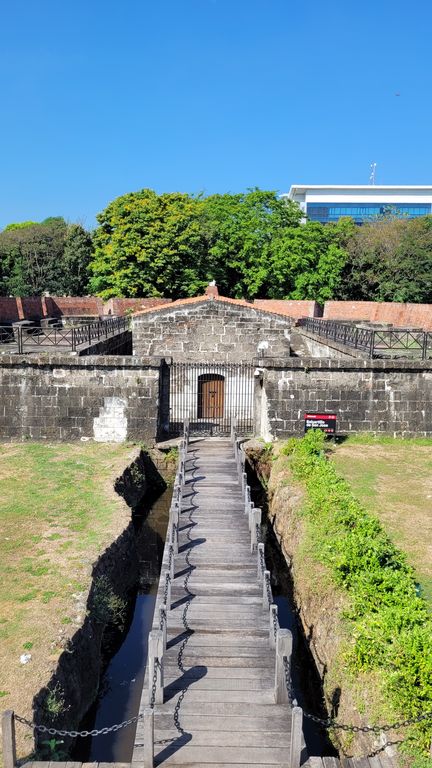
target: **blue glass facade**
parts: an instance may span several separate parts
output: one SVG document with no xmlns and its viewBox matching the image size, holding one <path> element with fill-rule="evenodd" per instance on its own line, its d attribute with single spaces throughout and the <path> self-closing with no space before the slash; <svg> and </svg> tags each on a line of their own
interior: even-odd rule
<svg viewBox="0 0 432 768">
<path fill-rule="evenodd" d="M 311 203 L 307 205 L 307 215 L 310 220 L 325 223 L 336 222 L 339 218 L 349 216 L 353 218 L 356 223 L 361 224 L 365 222 L 372 221 L 377 217 L 387 214 L 404 218 L 412 218 L 431 214 L 431 204 L 410 204 L 376 203 Z"/>
</svg>

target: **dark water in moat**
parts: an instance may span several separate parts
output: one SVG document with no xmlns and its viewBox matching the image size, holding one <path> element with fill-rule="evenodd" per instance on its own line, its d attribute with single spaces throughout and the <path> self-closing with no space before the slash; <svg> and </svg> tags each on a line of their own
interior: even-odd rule
<svg viewBox="0 0 432 768">
<path fill-rule="evenodd" d="M 147 658 L 147 641 L 153 618 L 157 588 L 156 575 L 160 569 L 168 521 L 171 491 L 167 490 L 149 509 L 144 509 L 146 531 L 141 541 L 143 562 L 142 582 L 138 591 L 130 624 L 108 665 L 101 681 L 98 697 L 79 729 L 99 729 L 133 717 L 138 714 Z M 292 586 L 289 571 L 272 530 L 268 524 L 263 524 L 263 536 L 265 541 L 267 566 L 272 574 L 272 588 L 281 627 L 290 629 L 293 634 L 293 662 L 292 666 L 293 694 L 300 706 L 320 716 L 325 715 L 320 707 L 322 699 L 320 681 L 313 660 L 299 626 L 292 600 Z M 78 739 L 73 756 L 75 760 L 97 762 L 131 762 L 136 727 L 132 725 L 111 734 L 85 739 Z M 308 753 L 316 756 L 336 754 L 323 732 L 310 721 L 304 719 L 304 732 Z M 256 505 L 263 507 L 263 520 L 266 501 L 262 488 L 254 475 L 250 473 L 249 482 L 252 486 L 252 497 Z M 148 583 L 148 563 L 149 551 L 153 561 L 154 583 Z M 140 524 L 137 520 L 137 533 L 139 542 Z"/>
</svg>

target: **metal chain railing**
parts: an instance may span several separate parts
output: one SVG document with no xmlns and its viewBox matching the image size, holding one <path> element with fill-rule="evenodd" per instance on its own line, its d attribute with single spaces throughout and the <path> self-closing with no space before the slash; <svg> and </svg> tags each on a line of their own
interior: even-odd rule
<svg viewBox="0 0 432 768">
<path fill-rule="evenodd" d="M 261 572 L 264 573 L 266 569 L 265 558 L 265 557 L 264 553 L 262 549 L 259 549 L 260 564 Z"/>
<path fill-rule="evenodd" d="M 105 735 L 109 733 L 114 732 L 137 722 L 143 718 L 142 714 L 139 715 L 114 725 L 100 729 L 84 730 L 82 731 L 57 729 L 33 723 L 25 718 L 15 714 L 13 719 L 37 732 L 49 734 L 51 736 L 73 737 L 71 738 Z"/>
<path fill-rule="evenodd" d="M 185 632 L 185 636 L 179 648 L 177 659 L 177 665 L 180 672 L 184 675 L 186 672 L 183 662 L 183 655 L 190 637 L 193 633 L 193 629 L 189 625 L 187 616 L 192 600 L 195 596 L 189 589 L 188 584 L 195 566 L 190 562 L 190 550 L 186 550 L 185 559 L 188 570 L 184 578 L 183 587 L 186 594 L 186 602 L 182 614 L 182 622 Z M 186 684 L 180 693 L 174 708 L 173 717 L 174 726 L 180 736 L 184 736 L 186 732 L 181 724 L 180 717 L 180 709 L 185 696 L 190 686 Z M 188 521 L 191 525 L 187 530 L 186 536 L 189 543 L 193 543 L 190 533 L 191 528 L 194 524 L 193 515 L 193 505 L 189 512 Z M 178 737 L 173 737 L 159 740 L 156 743 L 160 745 L 172 743 Z"/>
<path fill-rule="evenodd" d="M 273 601 L 273 597 L 270 582 L 270 576 L 267 574 L 265 574 L 265 585 L 268 603 L 270 607 Z"/>
<path fill-rule="evenodd" d="M 415 717 L 389 724 L 384 724 L 372 726 L 359 726 L 341 723 L 332 718 L 323 719 L 303 710 L 304 717 L 312 721 L 326 729 L 337 729 L 349 732 L 356 733 L 360 732 L 365 733 L 371 732 L 376 733 L 385 732 L 411 726 L 425 720 L 432 720 L 432 711 L 424 713 Z"/>
<path fill-rule="evenodd" d="M 426 720 L 432 720 L 432 711 L 426 712 L 414 717 L 389 724 L 379 724 L 372 726 L 360 726 L 338 722 L 335 718 L 321 718 L 313 714 L 303 710 L 303 716 L 327 730 L 332 729 L 336 729 L 354 733 L 375 733 L 386 732 L 410 726 Z M 290 662 L 287 656 L 283 656 L 283 662 L 285 681 L 290 704 L 294 703 L 293 702 L 292 683 L 291 678 Z M 275 615 L 273 620 L 275 624 Z"/>
</svg>

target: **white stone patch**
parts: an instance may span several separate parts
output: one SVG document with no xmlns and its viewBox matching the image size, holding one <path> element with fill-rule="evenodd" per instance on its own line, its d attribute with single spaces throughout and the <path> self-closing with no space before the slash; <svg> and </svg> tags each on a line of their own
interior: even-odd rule
<svg viewBox="0 0 432 768">
<path fill-rule="evenodd" d="M 125 442 L 127 435 L 127 419 L 125 412 L 127 401 L 117 397 L 104 397 L 104 406 L 100 408 L 100 412 L 99 417 L 95 417 L 93 421 L 93 428 L 94 438 L 96 442 L 110 443 L 108 442 L 120 443 Z"/>
</svg>

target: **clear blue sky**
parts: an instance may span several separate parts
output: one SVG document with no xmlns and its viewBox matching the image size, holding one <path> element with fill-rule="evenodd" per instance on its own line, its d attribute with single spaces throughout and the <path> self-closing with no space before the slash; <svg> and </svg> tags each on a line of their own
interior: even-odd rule
<svg viewBox="0 0 432 768">
<path fill-rule="evenodd" d="M 0 64 L 1 103 L 0 228 L 10 222 L 56 215 L 94 227 L 96 214 L 118 195 L 148 186 L 160 191 L 215 192 L 240 191 L 252 186 L 287 191 L 291 183 L 368 183 L 370 161 L 377 161 L 377 183 L 432 184 L 431 126 L 432 122 L 431 75 L 432 4 L 427 0 L 410 3 L 400 0 L 183 0 L 96 0 L 15 0 L 2 5 Z"/>
</svg>

